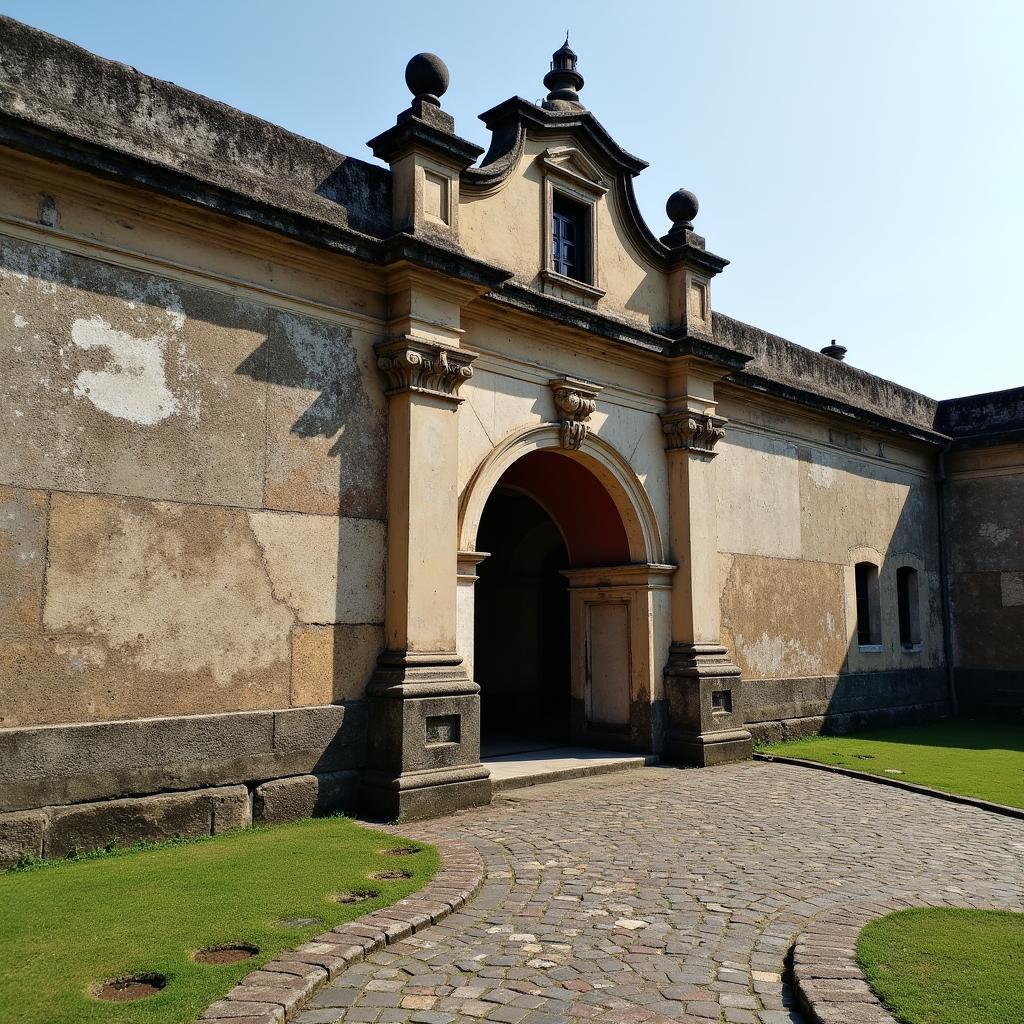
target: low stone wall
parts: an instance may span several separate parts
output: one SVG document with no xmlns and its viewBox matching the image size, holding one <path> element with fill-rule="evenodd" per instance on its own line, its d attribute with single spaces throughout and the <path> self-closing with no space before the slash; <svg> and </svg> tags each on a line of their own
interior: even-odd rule
<svg viewBox="0 0 1024 1024">
<path fill-rule="evenodd" d="M 1024 670 L 995 670 L 958 668 L 955 673 L 957 692 L 961 713 L 967 714 L 1010 716 L 1016 719 L 1024 718 Z"/>
<path fill-rule="evenodd" d="M 366 761 L 366 706 L 362 702 L 346 705 L 0 730 L 0 865 L 25 856 L 61 857 L 114 844 L 214 834 L 256 823 L 276 823 L 356 807 L 361 769 Z"/>
<path fill-rule="evenodd" d="M 777 742 L 818 734 L 838 734 L 862 729 L 928 721 L 950 715 L 946 677 L 943 669 L 911 669 L 911 670 L 774 680 L 748 680 L 744 682 L 744 704 L 746 725 L 756 742 Z"/>
<path fill-rule="evenodd" d="M 367 714 L 364 702 L 341 705 L 328 705 L 279 710 L 143 719 L 86 724 L 0 730 L 0 812 L 265 780 L 288 776 L 355 769 L 365 765 Z"/>
<path fill-rule="evenodd" d="M 153 842 L 180 837 L 194 837 L 217 834 L 256 824 L 275 824 L 356 808 L 360 776 L 356 770 L 315 775 L 302 775 L 254 783 L 43 808 L 0 814 L 0 867 L 24 857 L 60 858 L 113 845 L 126 846 L 139 841 Z"/>
</svg>

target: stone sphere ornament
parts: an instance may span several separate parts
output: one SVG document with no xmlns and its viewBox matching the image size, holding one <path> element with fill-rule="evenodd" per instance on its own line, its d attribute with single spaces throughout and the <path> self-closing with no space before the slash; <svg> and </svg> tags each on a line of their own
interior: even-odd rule
<svg viewBox="0 0 1024 1024">
<path fill-rule="evenodd" d="M 699 211 L 699 203 L 695 194 L 684 188 L 680 188 L 669 196 L 666 205 L 666 211 L 673 225 L 673 229 L 692 229 L 694 219 Z"/>
<path fill-rule="evenodd" d="M 447 91 L 449 84 L 449 71 L 444 61 L 436 54 L 425 52 L 414 56 L 409 60 L 405 72 L 405 80 L 408 88 L 415 98 L 440 106 L 440 97 Z"/>
</svg>

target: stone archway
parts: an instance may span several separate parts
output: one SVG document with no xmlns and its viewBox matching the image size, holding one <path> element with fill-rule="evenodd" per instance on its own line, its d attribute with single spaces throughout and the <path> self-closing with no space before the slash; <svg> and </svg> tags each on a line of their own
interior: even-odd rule
<svg viewBox="0 0 1024 1024">
<path fill-rule="evenodd" d="M 661 712 L 661 652 L 667 649 L 670 629 L 669 576 L 673 569 L 649 558 L 649 551 L 661 552 L 660 534 L 644 490 L 626 463 L 608 445 L 590 438 L 579 451 L 560 448 L 557 428 L 537 428 L 498 446 L 474 477 L 460 508 L 463 571 L 460 576 L 460 649 L 481 688 L 481 710 L 486 740 L 496 721 L 504 744 L 548 740 L 645 751 L 655 747 Z"/>
</svg>

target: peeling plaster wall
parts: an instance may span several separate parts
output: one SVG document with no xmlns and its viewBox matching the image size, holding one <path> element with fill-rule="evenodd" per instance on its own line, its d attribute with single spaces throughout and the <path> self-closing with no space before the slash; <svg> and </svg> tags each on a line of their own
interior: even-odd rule
<svg viewBox="0 0 1024 1024">
<path fill-rule="evenodd" d="M 954 652 L 959 699 L 966 708 L 1024 711 L 1024 445 L 1018 443 L 955 453 L 948 460 L 949 488 L 949 525 Z"/>
<path fill-rule="evenodd" d="M 299 300 L 282 306 L 183 278 L 141 272 L 48 244 L 0 237 L 0 728 L 318 705 L 360 699 L 382 644 L 386 436 L 385 399 L 372 356 L 373 331 L 338 314 L 301 312 Z M 161 231 L 138 223 L 139 235 L 161 252 Z M 191 252 L 195 259 L 228 259 L 212 248 Z M 49 197 L 50 220 L 58 220 L 63 202 Z M 69 200 L 68 218 L 82 214 Z"/>
<path fill-rule="evenodd" d="M 718 490 L 719 560 L 723 641 L 744 674 L 748 722 L 815 716 L 819 727 L 822 717 L 906 705 L 936 704 L 943 700 L 943 648 L 936 493 L 928 454 L 852 431 L 849 426 L 797 417 L 773 407 L 745 402 L 728 393 L 718 410 L 731 420 L 714 465 Z M 863 651 L 857 644 L 853 564 L 863 557 L 878 561 L 882 649 Z M 907 649 L 900 643 L 895 570 L 904 564 L 919 570 L 922 643 L 919 650 Z M 887 681 L 884 686 L 868 685 L 872 673 Z"/>
</svg>

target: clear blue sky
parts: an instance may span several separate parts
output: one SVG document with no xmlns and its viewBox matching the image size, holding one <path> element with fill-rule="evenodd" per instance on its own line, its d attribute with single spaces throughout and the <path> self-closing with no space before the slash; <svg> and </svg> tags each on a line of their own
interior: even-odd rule
<svg viewBox="0 0 1024 1024">
<path fill-rule="evenodd" d="M 421 49 L 440 53 L 453 75 L 446 102 L 462 135 L 487 144 L 477 114 L 514 93 L 537 100 L 549 58 L 568 28 L 587 82 L 581 98 L 623 146 L 652 164 L 636 181 L 640 205 L 656 234 L 667 229 L 663 200 L 679 185 L 695 190 L 702 206 L 696 225 L 711 249 L 733 261 L 715 284 L 714 306 L 731 315 L 817 349 L 834 337 L 850 348 L 849 362 L 938 398 L 1024 385 L 1024 318 L 1018 306 L 1024 260 L 1024 4 L 1017 0 L 873 0 L 855 3 L 790 0 L 547 3 L 528 0 L 514 4 L 236 0 L 177 0 L 172 4 L 107 0 L 0 0 L 0 10 L 110 57 L 244 109 L 355 156 L 371 158 L 364 141 L 385 128 L 409 101 L 402 77 L 406 59 Z"/>
</svg>

